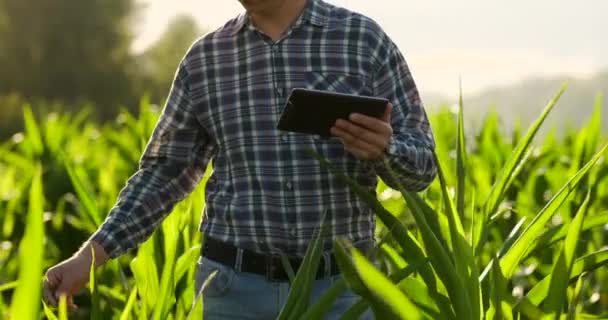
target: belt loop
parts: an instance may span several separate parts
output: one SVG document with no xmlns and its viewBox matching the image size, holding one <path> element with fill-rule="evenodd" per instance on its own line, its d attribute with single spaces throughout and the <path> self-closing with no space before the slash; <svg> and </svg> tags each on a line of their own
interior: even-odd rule
<svg viewBox="0 0 608 320">
<path fill-rule="evenodd" d="M 324 267 L 324 278 L 331 276 L 331 258 L 330 253 L 329 251 L 325 251 L 324 253 L 323 251 Z"/>
<path fill-rule="evenodd" d="M 243 249 L 239 248 L 237 248 L 236 253 L 235 265 L 234 267 L 236 272 L 241 272 L 242 263 L 243 253 Z"/>
</svg>

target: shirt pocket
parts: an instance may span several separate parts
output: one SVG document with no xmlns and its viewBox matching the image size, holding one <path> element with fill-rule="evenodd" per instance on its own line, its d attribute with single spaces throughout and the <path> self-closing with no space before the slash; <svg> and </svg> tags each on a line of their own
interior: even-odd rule
<svg viewBox="0 0 608 320">
<path fill-rule="evenodd" d="M 372 95 L 372 91 L 365 76 L 355 74 L 334 72 L 316 71 L 310 71 L 305 74 L 306 87 L 310 89 L 330 91 L 341 93 L 360 95 Z"/>
</svg>

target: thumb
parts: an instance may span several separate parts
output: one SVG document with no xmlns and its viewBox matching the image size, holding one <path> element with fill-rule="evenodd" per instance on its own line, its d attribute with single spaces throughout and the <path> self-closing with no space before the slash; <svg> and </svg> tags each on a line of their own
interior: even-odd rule
<svg viewBox="0 0 608 320">
<path fill-rule="evenodd" d="M 383 116 L 382 115 L 382 120 L 390 124 L 391 120 L 391 117 L 393 106 L 391 102 L 390 101 L 387 105 L 386 109 L 385 107 L 385 112 Z"/>
</svg>

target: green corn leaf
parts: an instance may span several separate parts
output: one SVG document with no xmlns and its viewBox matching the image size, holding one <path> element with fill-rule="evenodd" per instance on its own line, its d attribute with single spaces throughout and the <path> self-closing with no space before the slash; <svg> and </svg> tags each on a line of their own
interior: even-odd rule
<svg viewBox="0 0 608 320">
<path fill-rule="evenodd" d="M 465 187 L 467 155 L 466 152 L 466 143 L 465 138 L 463 102 L 462 83 L 460 82 L 459 104 L 458 121 L 458 125 L 457 154 L 456 164 L 457 180 L 458 182 L 456 190 L 457 202 L 457 211 L 459 215 L 460 221 L 464 221 L 465 217 L 465 197 L 466 191 Z"/>
<path fill-rule="evenodd" d="M 67 298 L 65 295 L 61 295 L 59 301 L 58 319 L 61 320 L 68 320 L 68 315 Z"/>
<path fill-rule="evenodd" d="M 141 316 L 148 319 L 147 310 L 153 310 L 157 303 L 156 299 L 159 296 L 160 288 L 157 265 L 155 259 L 155 248 L 154 243 L 155 239 L 158 235 L 155 232 L 150 239 L 145 242 L 139 249 L 136 257 L 131 261 L 130 265 L 139 294 L 142 300 L 142 309 Z"/>
<path fill-rule="evenodd" d="M 606 248 L 592 253 L 579 258 L 574 262 L 570 276 L 570 282 L 575 281 L 581 274 L 585 272 L 589 273 L 606 265 L 608 265 L 608 248 Z M 550 276 L 546 276 L 533 287 L 528 293 L 525 298 L 526 301 L 536 306 L 540 305 L 548 295 L 550 282 Z M 519 308 L 520 301 L 514 308 Z"/>
<path fill-rule="evenodd" d="M 201 245 L 195 245 L 182 254 L 177 260 L 175 266 L 174 287 L 177 283 L 196 262 L 200 255 L 201 249 Z"/>
<path fill-rule="evenodd" d="M 29 192 L 29 205 L 25 233 L 20 243 L 19 258 L 19 272 L 18 285 L 13 295 L 10 313 L 14 319 L 32 320 L 39 318 L 39 312 L 40 308 L 43 266 L 44 231 L 43 220 L 44 196 L 42 182 L 42 168 L 37 164 Z"/>
<path fill-rule="evenodd" d="M 130 294 L 127 302 L 124 308 L 121 313 L 120 320 L 127 320 L 132 319 L 132 314 L 137 298 L 137 287 L 134 287 Z"/>
<path fill-rule="evenodd" d="M 420 245 L 411 234 L 399 219 L 386 210 L 376 198 L 364 189 L 352 179 L 336 169 L 324 158 L 313 150 L 309 149 L 306 152 L 314 158 L 318 160 L 321 166 L 327 169 L 344 183 L 350 187 L 376 214 L 393 235 L 396 241 L 407 254 L 403 254 L 403 258 L 411 264 L 417 261 L 422 261 L 426 256 Z M 423 265 L 419 272 L 427 284 L 432 290 L 436 291 L 437 287 L 434 273 L 430 265 Z"/>
<path fill-rule="evenodd" d="M 583 273 L 578 278 L 573 295 L 568 307 L 568 311 L 567 320 L 573 320 L 577 319 L 577 314 L 580 314 L 582 310 L 582 306 L 580 305 L 581 297 L 583 290 L 584 283 L 584 279 L 587 274 Z"/>
<path fill-rule="evenodd" d="M 306 311 L 299 319 L 322 319 L 322 317 L 330 311 L 334 303 L 338 297 L 348 289 L 348 288 L 344 279 L 340 278 L 331 285 L 312 306 L 309 307 Z"/>
<path fill-rule="evenodd" d="M 99 212 L 99 208 L 95 199 L 95 198 L 86 186 L 91 185 L 86 176 L 86 173 L 82 170 L 77 169 L 68 159 L 64 154 L 62 157 L 64 164 L 77 195 L 87 214 L 91 222 L 96 226 L 102 224 L 102 219 Z"/>
<path fill-rule="evenodd" d="M 24 122 L 26 132 L 27 140 L 29 143 L 29 153 L 34 156 L 40 156 L 44 150 L 44 146 L 43 141 L 39 127 L 37 122 L 33 114 L 31 106 L 27 103 L 24 107 Z"/>
<path fill-rule="evenodd" d="M 362 314 L 369 308 L 369 304 L 365 299 L 361 299 L 356 303 L 349 309 L 340 317 L 340 320 L 358 320 L 360 319 Z"/>
<path fill-rule="evenodd" d="M 548 297 L 545 301 L 544 309 L 545 313 L 550 314 L 556 318 L 559 319 L 567 298 L 567 290 L 575 254 L 580 233 L 590 200 L 590 194 L 588 193 L 586 198 L 575 217 L 570 226 L 568 234 L 564 243 L 563 249 L 554 265 L 550 277 L 550 281 Z"/>
<path fill-rule="evenodd" d="M 533 248 L 529 254 L 536 254 L 539 250 L 543 250 L 553 245 L 557 242 L 563 240 L 566 236 L 569 230 L 569 225 L 562 225 L 560 226 L 552 227 L 541 235 L 535 243 Z M 602 227 L 608 224 L 608 212 L 604 212 L 591 216 L 585 217 L 584 223 L 582 227 L 582 231 L 588 231 L 593 229 Z"/>
<path fill-rule="evenodd" d="M 369 300 L 377 318 L 390 319 L 421 319 L 421 315 L 413 303 L 406 297 L 404 293 L 379 271 L 375 269 L 372 263 L 368 261 L 366 257 L 348 242 L 343 240 L 337 240 L 335 243 L 335 254 L 339 266 L 345 276 L 346 281 L 353 290 Z M 362 289 L 358 287 L 362 284 Z M 354 288 L 351 284 L 355 284 Z"/>
<path fill-rule="evenodd" d="M 449 223 L 451 240 L 454 250 L 453 259 L 457 274 L 461 281 L 466 287 L 472 308 L 473 315 L 473 319 L 479 319 L 483 311 L 483 303 L 481 299 L 481 289 L 479 280 L 479 271 L 473 254 L 473 250 L 467 241 L 465 233 L 459 216 L 449 194 L 447 183 L 439 159 L 435 158 L 438 170 L 438 174 L 440 181 L 445 207 L 446 213 Z"/>
<path fill-rule="evenodd" d="M 160 296 L 164 298 L 157 304 L 154 310 L 153 318 L 156 320 L 166 319 L 171 309 L 176 302 L 175 295 L 175 269 L 177 250 L 177 246 L 179 235 L 175 230 L 178 230 L 178 224 L 180 216 L 175 214 L 169 216 L 162 225 L 162 229 L 164 254 L 164 262 L 160 282 Z M 179 211 L 185 207 L 187 207 L 188 203 L 183 202 L 179 204 L 175 211 Z"/>
<path fill-rule="evenodd" d="M 447 219 L 447 215 L 440 215 L 424 200 L 417 193 L 407 193 L 403 195 L 410 210 L 422 210 L 422 214 L 426 219 L 429 226 L 434 234 L 435 234 L 441 245 L 447 252 L 452 251 L 453 244 L 445 239 L 442 230 L 445 230 L 445 234 L 451 235 L 449 228 L 450 226 L 449 219 Z"/>
<path fill-rule="evenodd" d="M 327 230 L 324 221 L 326 216 L 323 216 L 321 227 L 316 233 L 308 247 L 300 267 L 293 281 L 285 303 L 277 319 L 279 320 L 286 319 L 299 319 L 300 316 L 308 306 L 312 289 L 320 261 L 323 249 L 323 243 Z"/>
<path fill-rule="evenodd" d="M 424 283 L 425 288 L 422 290 L 416 290 L 417 288 L 412 292 L 411 288 L 407 283 L 403 283 L 404 280 L 408 279 L 413 273 L 418 271 L 423 264 L 427 264 L 430 262 L 426 259 L 405 267 L 394 272 L 389 275 L 389 278 L 392 283 L 397 283 L 401 291 L 405 293 L 407 297 L 413 299 L 412 302 L 418 306 L 423 305 L 439 305 L 442 312 L 438 318 L 455 319 L 455 317 L 451 312 L 446 312 L 443 310 L 452 310 L 449 306 L 449 299 L 441 294 L 435 294 L 429 290 L 428 286 Z M 349 309 L 345 313 L 341 319 L 359 319 L 363 313 L 368 309 L 369 303 L 367 300 L 362 298 Z M 351 278 L 351 286 L 359 283 L 355 273 L 349 275 Z M 428 296 L 421 296 L 421 293 L 428 293 Z M 346 272 L 352 271 L 351 269 L 347 269 Z M 429 302 L 432 298 L 433 303 Z M 362 288 L 359 292 L 363 292 Z M 303 317 L 304 319 L 308 319 L 307 317 Z"/>
<path fill-rule="evenodd" d="M 463 317 L 470 318 L 472 312 L 466 288 L 458 277 L 450 257 L 436 236 L 432 231 L 425 219 L 424 212 L 419 208 L 415 202 L 408 202 L 413 209 L 412 212 L 421 230 L 421 234 L 428 248 L 431 261 L 434 268 L 439 276 L 443 281 L 455 306 L 455 312 Z M 407 230 L 399 220 L 383 208 L 376 198 L 367 192 L 353 180 L 334 168 L 322 157 L 312 150 L 308 149 L 307 152 L 319 161 L 323 167 L 327 168 L 343 182 L 347 185 L 373 209 L 384 224 L 387 225 L 397 241 L 408 254 L 403 256 L 406 260 L 420 261 L 425 257 L 420 248 L 412 238 Z M 426 283 L 434 293 L 437 289 L 434 282 L 434 276 L 429 275 L 432 271 L 428 269 L 423 265 L 420 272 Z M 395 176 L 390 167 L 385 161 L 385 168 L 393 177 Z M 406 200 L 410 193 L 401 191 Z M 397 180 L 396 183 L 400 184 Z"/>
<path fill-rule="evenodd" d="M 100 300 L 96 276 L 95 257 L 94 247 L 91 247 L 91 251 L 92 261 L 89 273 L 90 275 L 89 286 L 91 297 L 91 304 L 92 308 L 91 313 L 91 319 L 95 320 L 99 320 L 103 318 L 101 312 Z"/>
<path fill-rule="evenodd" d="M 43 310 L 45 317 L 46 315 L 47 320 L 58 320 L 57 316 L 54 313 L 43 300 Z M 4 314 L 2 308 L 0 308 L 0 315 L 2 315 Z"/>
<path fill-rule="evenodd" d="M 497 256 L 492 264 L 492 270 L 490 296 L 491 294 L 490 302 L 490 306 L 486 314 L 485 319 L 500 320 L 504 319 L 507 320 L 512 320 L 512 308 L 509 302 L 511 298 L 508 294 L 507 287 L 507 282 L 500 268 L 500 264 L 496 262 L 498 258 Z"/>
<path fill-rule="evenodd" d="M 442 186 L 450 228 L 453 244 L 458 255 L 458 259 L 442 246 L 436 235 L 427 223 L 423 210 L 417 204 L 412 203 L 412 213 L 420 230 L 420 234 L 428 251 L 431 262 L 438 275 L 443 282 L 454 305 L 454 310 L 458 316 L 468 319 L 473 319 L 481 309 L 481 305 L 478 301 L 479 294 L 475 287 L 479 288 L 477 281 L 478 277 L 475 262 L 472 258 L 472 252 L 467 251 L 468 244 L 464 238 L 462 226 L 454 208 L 453 203 L 447 195 L 447 188 L 440 165 L 435 157 Z M 386 159 L 384 165 L 386 171 L 397 185 L 404 198 L 408 201 L 410 193 L 404 189 Z M 469 291 L 475 291 L 472 297 Z M 472 274 L 467 274 L 470 269 Z M 471 278 L 474 283 L 469 283 Z"/>
<path fill-rule="evenodd" d="M 291 284 L 295 279 L 295 273 L 286 255 L 285 254 L 281 254 L 281 256 L 280 256 L 283 267 L 285 269 Z"/>
<path fill-rule="evenodd" d="M 505 254 L 501 260 L 501 267 L 506 277 L 510 278 L 527 252 L 530 248 L 530 244 L 535 240 L 542 231 L 546 224 L 557 211 L 565 201 L 573 190 L 577 188 L 583 177 L 596 163 L 608 148 L 607 144 L 573 177 L 562 188 L 536 216 L 532 222 L 527 227 L 513 245 L 509 251 Z"/>
<path fill-rule="evenodd" d="M 449 299 L 441 294 L 442 301 L 436 301 L 437 297 L 432 295 L 434 294 L 429 291 L 427 286 L 421 279 L 413 277 L 408 277 L 397 283 L 397 285 L 401 291 L 405 294 L 425 317 L 425 318 L 436 319 L 446 319 L 445 314 L 440 308 L 440 305 L 449 306 Z"/>
<path fill-rule="evenodd" d="M 473 244 L 476 254 L 480 252 L 488 232 L 487 226 L 487 222 L 490 216 L 494 214 L 498 208 L 506 192 L 510 186 L 510 182 L 514 180 L 512 176 L 516 168 L 528 150 L 533 139 L 550 112 L 556 104 L 566 88 L 566 84 L 564 84 L 558 93 L 548 104 L 544 109 L 540 116 L 531 126 L 524 137 L 519 142 L 515 148 L 511 156 L 501 171 L 498 179 L 493 186 L 484 205 L 484 209 L 481 218 L 473 235 Z M 507 273 L 507 268 L 502 268 Z M 490 150 L 495 148 L 487 148 Z"/>
<path fill-rule="evenodd" d="M 527 219 L 527 217 L 523 217 L 513 228 L 507 238 L 503 243 L 499 252 L 498 258 L 503 256 L 511 247 L 519 235 L 519 233 L 524 223 Z M 484 282 L 484 281 L 490 272 L 493 268 L 493 264 L 497 261 L 493 259 L 486 267 L 479 277 L 479 283 Z"/>
</svg>

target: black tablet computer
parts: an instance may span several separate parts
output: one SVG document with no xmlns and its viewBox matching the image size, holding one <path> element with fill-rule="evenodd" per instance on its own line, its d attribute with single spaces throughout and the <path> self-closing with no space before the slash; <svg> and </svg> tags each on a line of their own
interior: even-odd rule
<svg viewBox="0 0 608 320">
<path fill-rule="evenodd" d="M 382 118 L 388 103 L 388 99 L 366 96 L 362 96 L 326 91 L 296 88 L 291 91 L 278 123 L 277 128 L 280 130 L 312 134 L 316 134 L 325 137 L 332 137 L 330 130 L 338 118 L 349 120 L 347 119 L 351 113 L 358 113 L 373 117 Z"/>
</svg>

